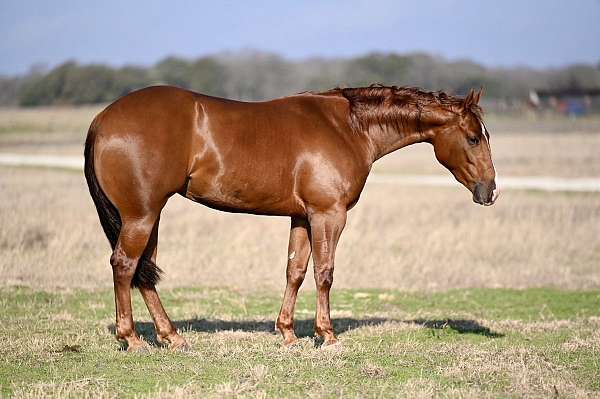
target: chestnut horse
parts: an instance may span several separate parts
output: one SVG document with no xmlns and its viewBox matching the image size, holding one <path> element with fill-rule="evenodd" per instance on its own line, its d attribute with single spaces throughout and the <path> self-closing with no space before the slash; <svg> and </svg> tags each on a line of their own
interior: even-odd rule
<svg viewBox="0 0 600 399">
<path fill-rule="evenodd" d="M 332 285 L 336 245 L 345 225 L 347 212 L 358 200 L 374 161 L 391 152 L 413 143 L 426 142 L 433 144 L 436 157 L 472 194 L 475 203 L 492 205 L 498 196 L 489 140 L 478 103 L 481 92 L 472 91 L 463 99 L 436 92 L 432 93 L 416 89 L 374 85 L 366 88 L 338 88 L 320 93 L 303 93 L 270 101 L 250 103 L 212 97 L 173 87 L 162 86 L 145 88 L 122 97 L 98 114 L 91 124 L 85 146 L 85 176 L 103 228 L 113 250 L 110 260 L 113 272 L 116 309 L 116 338 L 127 343 L 129 351 L 144 349 L 145 345 L 135 332 L 132 314 L 130 287 L 138 287 L 154 321 L 158 340 L 173 349 L 188 349 L 188 344 L 178 333 L 164 309 L 155 288 L 161 271 L 155 264 L 160 214 L 168 199 L 176 194 L 222 211 L 292 217 L 287 262 L 287 285 L 276 325 L 283 335 L 285 346 L 295 342 L 293 316 L 297 293 L 306 273 L 309 257 L 313 255 L 317 297 L 315 331 L 328 346 L 337 342 L 330 318 L 329 292 Z"/>
</svg>

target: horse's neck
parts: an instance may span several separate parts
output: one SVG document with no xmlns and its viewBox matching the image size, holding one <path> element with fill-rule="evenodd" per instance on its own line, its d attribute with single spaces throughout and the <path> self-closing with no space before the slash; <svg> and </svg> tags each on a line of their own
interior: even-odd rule
<svg viewBox="0 0 600 399">
<path fill-rule="evenodd" d="M 408 127 L 402 131 L 397 131 L 395 127 L 385 125 L 381 126 L 376 124 L 369 127 L 367 133 L 369 136 L 373 149 L 373 162 L 384 156 L 403 147 L 428 140 L 429 136 L 422 132 L 410 127 Z"/>
<path fill-rule="evenodd" d="M 376 109 L 382 105 L 374 105 L 375 109 L 370 109 L 370 105 L 362 105 L 363 109 L 354 115 L 357 126 L 368 136 L 370 142 L 372 162 L 392 152 L 409 145 L 417 143 L 432 140 L 434 133 L 434 126 L 438 128 L 441 117 L 435 121 L 431 120 L 431 116 L 423 118 L 423 114 L 428 115 L 433 113 L 432 111 L 423 107 L 423 105 L 411 107 L 405 107 L 401 110 L 390 108 Z"/>
</svg>

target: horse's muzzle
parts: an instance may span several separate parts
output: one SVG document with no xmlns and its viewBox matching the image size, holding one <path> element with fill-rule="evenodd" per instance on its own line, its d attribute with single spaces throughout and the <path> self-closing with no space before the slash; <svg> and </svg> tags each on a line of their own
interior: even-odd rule
<svg viewBox="0 0 600 399">
<path fill-rule="evenodd" d="M 484 183 L 478 182 L 475 186 L 473 192 L 473 200 L 474 202 L 485 206 L 489 206 L 494 204 L 499 195 L 499 191 L 494 180 L 490 182 Z"/>
</svg>

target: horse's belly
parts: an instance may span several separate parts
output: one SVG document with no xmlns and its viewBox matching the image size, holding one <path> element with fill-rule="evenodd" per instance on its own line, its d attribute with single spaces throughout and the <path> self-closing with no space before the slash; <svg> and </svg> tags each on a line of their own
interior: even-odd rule
<svg viewBox="0 0 600 399">
<path fill-rule="evenodd" d="M 192 174 L 188 183 L 185 196 L 194 201 L 216 209 L 231 212 L 286 216 L 305 215 L 304 207 L 292 192 L 291 184 L 273 184 L 255 177 L 247 178 L 231 176 L 205 176 Z"/>
</svg>

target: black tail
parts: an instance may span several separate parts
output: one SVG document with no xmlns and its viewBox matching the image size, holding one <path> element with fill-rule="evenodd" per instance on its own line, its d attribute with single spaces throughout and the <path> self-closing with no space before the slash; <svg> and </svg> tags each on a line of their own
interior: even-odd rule
<svg viewBox="0 0 600 399">
<path fill-rule="evenodd" d="M 110 201 L 101 188 L 96 177 L 94 165 L 94 149 L 95 135 L 91 126 L 86 139 L 84 154 L 85 162 L 84 171 L 90 193 L 98 213 L 101 224 L 113 250 L 116 246 L 121 228 L 121 219 L 118 210 Z M 132 280 L 132 287 L 146 287 L 150 288 L 157 284 L 160 279 L 162 271 L 145 253 L 140 259 Z"/>
</svg>

